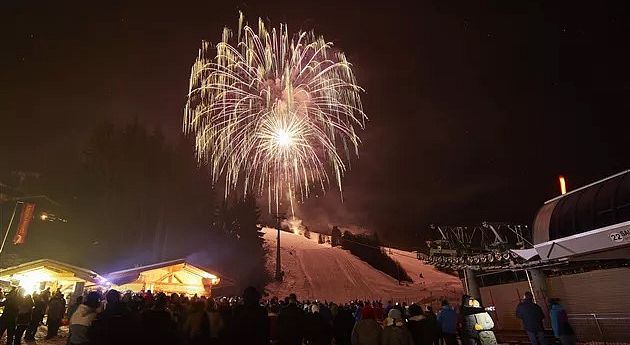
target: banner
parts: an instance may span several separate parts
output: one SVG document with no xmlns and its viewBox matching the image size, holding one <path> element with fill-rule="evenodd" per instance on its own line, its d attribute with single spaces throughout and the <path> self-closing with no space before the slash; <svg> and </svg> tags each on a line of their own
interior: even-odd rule
<svg viewBox="0 0 630 345">
<path fill-rule="evenodd" d="M 35 207 L 35 203 L 25 203 L 22 209 L 20 217 L 20 221 L 15 235 L 13 239 L 13 244 L 21 244 L 25 243 L 28 230 L 30 223 L 33 218 Z"/>
</svg>

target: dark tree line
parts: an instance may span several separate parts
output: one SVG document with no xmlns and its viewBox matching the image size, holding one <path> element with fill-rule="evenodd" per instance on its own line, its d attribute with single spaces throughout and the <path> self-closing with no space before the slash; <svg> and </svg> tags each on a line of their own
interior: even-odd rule
<svg viewBox="0 0 630 345">
<path fill-rule="evenodd" d="M 382 251 L 381 246 L 382 244 L 376 234 L 372 235 L 363 234 L 355 235 L 346 230 L 341 237 L 341 246 L 373 267 L 383 272 L 400 281 L 406 281 L 411 282 L 412 280 L 402 266 Z M 333 229 L 333 242 L 335 239 L 335 229 Z"/>
</svg>

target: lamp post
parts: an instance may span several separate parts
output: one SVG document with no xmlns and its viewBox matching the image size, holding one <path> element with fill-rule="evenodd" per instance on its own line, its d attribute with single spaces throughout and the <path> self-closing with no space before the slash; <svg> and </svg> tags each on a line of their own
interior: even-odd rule
<svg viewBox="0 0 630 345">
<path fill-rule="evenodd" d="M 24 200 L 37 199 L 44 199 L 54 205 L 59 206 L 60 204 L 55 201 L 51 199 L 46 195 L 31 195 L 33 196 L 28 196 L 9 199 L 9 201 L 17 201 L 13 209 L 12 215 L 5 233 L 3 237 L 2 243 L 0 245 L 0 255 L 3 250 L 14 219 L 18 204 L 24 204 Z"/>
<path fill-rule="evenodd" d="M 9 222 L 8 226 L 3 238 L 2 242 L 0 246 L 0 255 L 2 252 L 4 247 L 13 222 L 14 218 L 17 208 L 18 204 L 23 204 L 23 201 L 16 201 L 16 203 L 13 209 L 12 215 Z"/>
</svg>

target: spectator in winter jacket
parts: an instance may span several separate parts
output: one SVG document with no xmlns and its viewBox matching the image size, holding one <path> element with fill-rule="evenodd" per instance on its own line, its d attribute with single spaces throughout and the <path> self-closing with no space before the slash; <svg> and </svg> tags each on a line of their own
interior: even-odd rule
<svg viewBox="0 0 630 345">
<path fill-rule="evenodd" d="M 210 331 L 210 339 L 211 339 L 210 343 L 213 344 L 219 343 L 220 338 L 223 334 L 223 332 L 225 325 L 217 306 L 213 299 L 209 299 L 207 306 L 207 312 L 209 321 Z"/>
<path fill-rule="evenodd" d="M 197 300 L 192 302 L 185 322 L 183 326 L 183 333 L 186 345 L 199 345 L 208 343 L 210 338 L 209 320 L 205 310 L 204 301 Z"/>
<path fill-rule="evenodd" d="M 415 304 L 411 304 L 409 307 L 409 312 L 410 316 L 408 320 L 407 326 L 412 336 L 415 345 L 433 345 L 433 328 L 429 321 L 425 315 L 423 315 L 422 309 L 419 305 Z"/>
<path fill-rule="evenodd" d="M 127 345 L 138 344 L 138 335 L 139 321 L 121 301 L 121 295 L 116 289 L 110 289 L 106 295 L 106 305 L 104 310 L 98 314 L 89 329 L 88 334 L 92 342 L 91 345 L 108 345 L 112 344 Z"/>
<path fill-rule="evenodd" d="M 288 299 L 288 305 L 279 312 L 278 319 L 278 339 L 280 345 L 301 345 L 304 334 L 304 313 L 297 305 L 297 298 L 295 294 L 291 294 Z"/>
<path fill-rule="evenodd" d="M 335 317 L 333 321 L 333 333 L 336 345 L 351 345 L 351 336 L 352 332 L 355 322 L 355 320 L 348 308 L 341 306 L 339 306 Z"/>
<path fill-rule="evenodd" d="M 374 304 L 374 311 L 376 316 L 376 320 L 379 322 L 381 322 L 384 318 L 385 314 L 384 316 L 385 311 L 383 307 L 381 302 L 380 301 Z"/>
<path fill-rule="evenodd" d="M 320 303 L 318 304 L 319 308 L 319 312 L 322 318 L 330 325 L 332 325 L 333 318 L 333 314 L 331 310 L 326 304 L 327 303 Z"/>
<path fill-rule="evenodd" d="M 440 345 L 440 339 L 441 331 L 440 326 L 437 321 L 437 315 L 435 314 L 431 305 L 428 305 L 424 314 L 427 320 L 431 334 L 430 339 L 431 337 L 433 345 Z"/>
<path fill-rule="evenodd" d="M 243 305 L 237 306 L 234 310 L 230 334 L 234 344 L 265 345 L 269 345 L 269 320 L 267 310 L 259 304 L 261 296 L 257 289 L 253 287 L 249 287 L 244 290 L 243 297 Z"/>
<path fill-rule="evenodd" d="M 32 313 L 30 322 L 25 334 L 24 339 L 26 341 L 35 341 L 35 335 L 40 324 L 42 323 L 46 309 L 46 303 L 42 299 L 40 294 L 34 293 L 33 296 L 34 307 Z"/>
<path fill-rule="evenodd" d="M 377 321 L 373 308 L 368 305 L 362 309 L 362 313 L 361 320 L 355 323 L 352 333 L 351 340 L 352 345 L 379 345 L 380 343 L 382 331 L 381 327 Z"/>
<path fill-rule="evenodd" d="M 305 338 L 308 344 L 317 345 L 326 345 L 331 343 L 332 335 L 331 326 L 321 313 L 318 304 L 312 304 L 310 308 L 311 312 L 305 316 Z"/>
<path fill-rule="evenodd" d="M 462 304 L 461 308 L 463 319 L 463 328 L 462 332 L 464 344 L 475 345 L 479 344 L 484 345 L 496 345 L 497 341 L 493 331 L 494 323 L 491 317 L 485 309 L 480 305 L 479 301 L 465 294 L 462 299 Z"/>
<path fill-rule="evenodd" d="M 51 292 L 50 287 L 48 287 L 43 291 L 42 291 L 41 295 L 40 295 L 45 304 L 48 305 L 52 296 Z"/>
<path fill-rule="evenodd" d="M 389 312 L 394 306 L 393 302 L 390 299 L 385 306 L 383 310 L 383 314 L 377 317 L 378 320 L 382 320 L 386 318 Z"/>
<path fill-rule="evenodd" d="M 414 345 L 413 339 L 411 334 L 407 328 L 401 312 L 397 309 L 391 309 L 386 320 L 386 327 L 382 330 L 381 343 L 383 345 Z"/>
<path fill-rule="evenodd" d="M 447 300 L 443 300 L 441 309 L 437 315 L 437 321 L 440 327 L 441 331 L 441 336 L 443 340 L 446 345 L 457 345 L 457 321 L 458 317 L 456 312 L 452 308 Z"/>
<path fill-rule="evenodd" d="M 48 331 L 45 339 L 50 339 L 57 336 L 64 314 L 65 314 L 66 302 L 61 292 L 57 291 L 54 296 L 50 301 L 48 305 L 48 314 L 47 321 Z"/>
<path fill-rule="evenodd" d="M 142 311 L 140 315 L 140 323 L 143 336 L 143 341 L 149 344 L 162 345 L 173 344 L 177 342 L 176 325 L 171 313 L 167 308 L 167 297 L 163 292 L 156 295 L 155 301 L 151 307 Z"/>
<path fill-rule="evenodd" d="M 0 317 L 0 337 L 4 336 L 5 330 L 7 333 L 7 337 L 6 344 L 12 344 L 15 335 L 16 327 L 16 322 L 20 300 L 20 295 L 17 290 L 17 288 L 13 288 L 6 296 L 6 299 L 2 302 L 0 302 L 0 306 L 4 307 L 3 313 Z"/>
<path fill-rule="evenodd" d="M 34 304 L 31 295 L 26 295 L 21 298 L 18 307 L 18 315 L 16 321 L 16 331 L 13 344 L 17 345 L 21 344 L 21 339 L 29 325 L 31 321 L 32 312 Z M 23 293 L 23 289 L 20 288 L 20 293 Z"/>
<path fill-rule="evenodd" d="M 543 324 L 544 314 L 540 306 L 533 302 L 533 294 L 529 291 L 527 291 L 524 296 L 523 300 L 517 305 L 516 314 L 517 318 L 522 319 L 523 327 L 527 334 L 532 345 L 547 345 L 544 335 L 544 329 Z"/>
<path fill-rule="evenodd" d="M 70 316 L 69 327 L 70 333 L 68 343 L 71 345 L 80 345 L 89 344 L 90 340 L 88 336 L 88 330 L 97 315 L 97 309 L 100 304 L 100 295 L 96 292 L 90 292 L 84 302 L 77 306 L 71 317 Z"/>
<path fill-rule="evenodd" d="M 563 345 L 575 345 L 576 341 L 575 334 L 572 327 L 569 322 L 567 314 L 563 307 L 559 304 L 559 299 L 553 297 L 550 301 L 550 311 L 549 311 L 551 322 L 552 327 L 555 337 L 559 339 L 560 343 Z"/>
</svg>

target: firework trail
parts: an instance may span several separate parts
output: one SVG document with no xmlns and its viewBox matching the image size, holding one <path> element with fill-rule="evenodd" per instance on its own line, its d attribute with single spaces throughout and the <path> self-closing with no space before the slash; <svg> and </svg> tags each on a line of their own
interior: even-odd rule
<svg viewBox="0 0 630 345">
<path fill-rule="evenodd" d="M 332 44 L 311 32 L 303 32 L 290 36 L 286 24 L 269 30 L 260 18 L 257 30 L 245 24 L 241 13 L 237 35 L 225 27 L 222 39 L 215 47 L 204 41 L 191 71 L 188 99 L 184 109 L 183 132 L 194 134 L 198 161 L 208 164 L 214 184 L 225 175 L 225 195 L 239 188 L 245 196 L 249 193 L 268 194 L 270 212 L 272 203 L 277 207 L 284 198 L 301 200 L 316 190 L 324 191 L 333 182 L 341 192 L 343 176 L 352 153 L 358 155 L 359 138 L 355 129 L 363 129 L 367 118 L 362 109 L 360 94 L 363 90 L 357 85 L 350 64 L 342 53 L 333 49 Z"/>
</svg>

